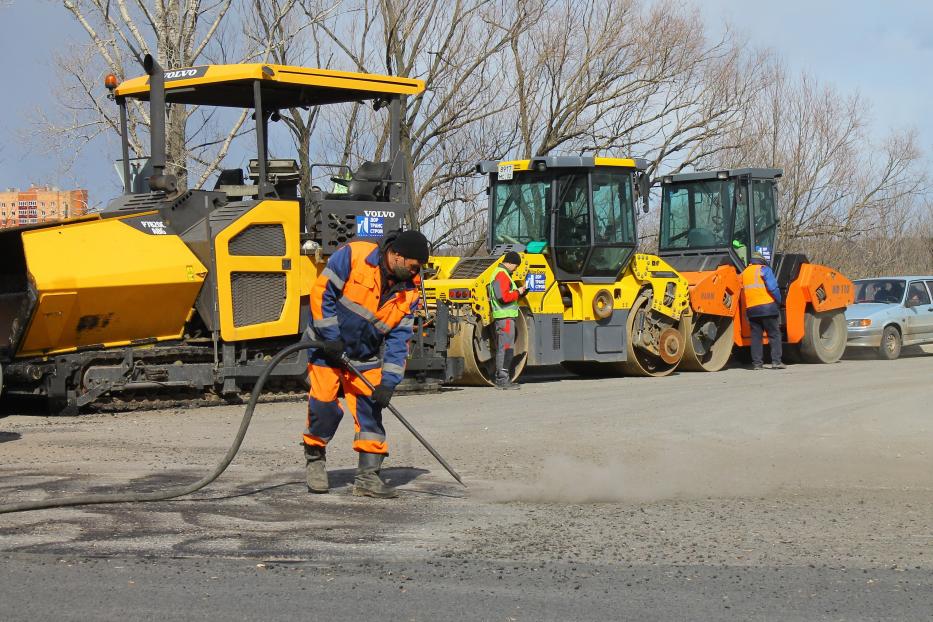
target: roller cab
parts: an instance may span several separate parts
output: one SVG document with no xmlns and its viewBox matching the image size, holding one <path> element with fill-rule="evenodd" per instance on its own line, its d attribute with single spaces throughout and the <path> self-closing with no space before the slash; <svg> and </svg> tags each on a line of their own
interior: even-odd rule
<svg viewBox="0 0 933 622">
<path fill-rule="evenodd" d="M 775 250 L 778 226 L 776 185 L 782 174 L 780 169 L 744 168 L 727 170 L 669 175 L 661 177 L 661 227 L 659 239 L 659 255 L 682 273 L 690 284 L 690 311 L 687 318 L 687 350 L 681 365 L 686 369 L 715 372 L 726 365 L 734 347 L 750 346 L 750 332 L 741 291 L 741 274 L 751 260 L 753 251 L 759 253 L 771 264 L 783 295 L 782 333 L 791 353 L 799 352 L 802 359 L 813 362 L 834 362 L 842 356 L 846 339 L 844 312 L 854 293 L 851 281 L 833 269 L 808 262 L 805 256 L 797 254 L 779 254 Z"/>
<path fill-rule="evenodd" d="M 663 375 L 671 372 L 684 352 L 680 318 L 689 305 L 687 283 L 659 257 L 636 253 L 636 196 L 645 191 L 643 160 L 590 157 L 548 157 L 528 160 L 480 163 L 477 170 L 489 179 L 489 255 L 478 257 L 432 257 L 433 276 L 424 282 L 429 305 L 446 306 L 457 321 L 451 339 L 451 355 L 464 358 L 463 384 L 492 384 L 495 351 L 488 288 L 504 252 L 519 251 L 523 261 L 512 276 L 517 285 L 526 284 L 528 291 L 521 301 L 513 377 L 518 377 L 526 365 L 563 365 L 574 372 L 588 375 L 613 374 Z"/>
</svg>

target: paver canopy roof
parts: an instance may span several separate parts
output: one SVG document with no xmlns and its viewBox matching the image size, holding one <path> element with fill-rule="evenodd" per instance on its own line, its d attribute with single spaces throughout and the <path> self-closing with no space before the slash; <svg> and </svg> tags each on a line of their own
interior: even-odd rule
<svg viewBox="0 0 933 622">
<path fill-rule="evenodd" d="M 231 65 L 208 65 L 165 71 L 166 101 L 172 103 L 243 108 L 252 108 L 254 103 L 254 82 L 260 80 L 263 108 L 268 110 L 376 99 L 399 95 L 415 95 L 425 90 L 423 81 L 403 77 L 366 74 L 293 66 L 262 64 L 235 64 Z M 115 96 L 149 100 L 149 77 L 144 75 L 124 81 L 115 88 Z"/>
</svg>

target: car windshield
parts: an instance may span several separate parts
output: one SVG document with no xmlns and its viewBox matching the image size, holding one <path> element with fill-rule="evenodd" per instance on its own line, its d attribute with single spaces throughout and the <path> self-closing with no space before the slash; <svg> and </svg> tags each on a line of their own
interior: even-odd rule
<svg viewBox="0 0 933 622">
<path fill-rule="evenodd" d="M 871 279 L 855 281 L 856 289 L 855 303 L 873 303 L 896 304 L 901 302 L 905 289 L 905 281 L 897 279 Z"/>
</svg>

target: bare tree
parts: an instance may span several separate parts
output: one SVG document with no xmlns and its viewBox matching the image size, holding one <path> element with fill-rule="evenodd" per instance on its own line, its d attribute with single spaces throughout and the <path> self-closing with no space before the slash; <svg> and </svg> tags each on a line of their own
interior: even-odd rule
<svg viewBox="0 0 933 622">
<path fill-rule="evenodd" d="M 316 42 L 305 31 L 314 32 L 309 28 L 335 11 L 335 5 L 319 5 L 316 9 L 306 4 L 304 13 L 291 10 L 296 6 L 294 0 L 251 0 L 251 11 L 256 20 L 244 25 L 244 33 L 254 49 L 268 49 L 267 59 L 274 63 L 284 65 L 313 65 L 319 67 L 326 66 L 327 62 L 323 57 L 321 45 L 309 45 Z M 320 108 L 312 107 L 308 109 L 293 108 L 280 112 L 282 121 L 288 128 L 293 138 L 300 170 L 300 193 L 306 197 L 314 182 L 312 175 L 312 136 L 318 123 Z"/>
<path fill-rule="evenodd" d="M 762 85 L 760 55 L 749 54 L 731 34 L 718 41 L 707 41 L 699 14 L 675 2 L 661 1 L 647 8 L 634 0 L 561 0 L 548 7 L 547 17 L 512 39 L 510 49 L 519 104 L 517 125 L 522 156 L 545 155 L 553 151 L 596 152 L 648 157 L 652 173 L 670 158 L 678 170 L 704 160 L 729 144 L 709 141 L 741 124 L 750 103 Z"/>
<path fill-rule="evenodd" d="M 215 60 L 267 57 L 273 41 L 254 42 L 252 47 L 241 48 L 231 33 L 233 24 L 242 21 L 249 23 L 253 16 L 247 3 L 235 7 L 233 0 L 218 0 L 207 3 L 197 0 L 62 0 L 62 5 L 84 29 L 89 41 L 86 45 L 73 47 L 58 57 L 66 88 L 62 103 L 66 113 L 64 120 L 57 116 L 44 118 L 45 132 L 56 142 L 70 139 L 78 151 L 93 140 L 118 129 L 117 112 L 101 87 L 103 75 L 110 72 L 123 79 L 141 73 L 136 54 L 154 53 L 165 68 L 187 67 Z M 217 168 L 241 130 L 247 115 L 245 111 L 234 119 L 225 119 L 215 111 L 199 111 L 197 107 L 174 104 L 168 110 L 166 124 L 166 145 L 169 170 L 179 178 L 180 185 L 188 185 L 192 173 L 198 186 Z M 132 152 L 138 156 L 147 152 L 146 135 L 149 119 L 146 107 L 136 102 L 129 108 L 129 138 Z M 274 3 L 279 12 L 266 17 L 274 22 L 293 9 L 295 0 Z"/>
<path fill-rule="evenodd" d="M 403 109 L 402 154 L 410 165 L 413 225 L 428 230 L 438 244 L 477 245 L 476 196 L 482 191 L 472 179 L 477 160 L 507 154 L 515 137 L 503 113 L 514 105 L 500 55 L 517 33 L 542 15 L 541 11 L 512 10 L 512 5 L 502 0 L 455 0 L 444 5 L 433 0 L 381 0 L 377 2 L 343 1 L 340 12 L 316 26 L 318 40 L 334 52 L 329 58 L 332 68 L 391 74 L 425 80 L 426 92 L 407 101 Z M 343 142 L 344 162 L 384 158 L 388 140 L 388 127 L 361 106 L 353 106 L 332 122 L 332 135 Z M 305 5 L 319 13 L 320 6 Z"/>
<path fill-rule="evenodd" d="M 862 274 L 873 264 L 879 268 L 898 264 L 897 242 L 915 235 L 916 214 L 928 190 L 928 180 L 922 168 L 916 134 L 911 131 L 894 131 L 878 145 L 869 137 L 869 105 L 857 94 L 846 96 L 806 75 L 791 77 L 779 63 L 770 67 L 768 85 L 748 115 L 748 122 L 725 140 L 740 146 L 729 151 L 717 166 L 767 166 L 781 168 L 785 171 L 779 186 L 780 234 L 783 250 L 807 252 L 813 259 Z"/>
</svg>

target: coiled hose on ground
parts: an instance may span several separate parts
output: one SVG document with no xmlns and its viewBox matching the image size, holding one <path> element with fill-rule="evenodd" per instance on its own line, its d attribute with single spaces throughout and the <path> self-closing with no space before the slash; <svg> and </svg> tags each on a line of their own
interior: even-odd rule
<svg viewBox="0 0 933 622">
<path fill-rule="evenodd" d="M 99 504 L 150 502 L 167 500 L 191 494 L 203 488 L 218 478 L 228 467 L 238 452 L 250 424 L 255 407 L 264 385 L 273 370 L 285 357 L 299 350 L 320 347 L 321 343 L 309 340 L 303 340 L 286 347 L 277 353 L 258 377 L 248 402 L 237 433 L 231 446 L 223 458 L 209 475 L 191 484 L 166 489 L 161 491 L 144 493 L 140 492 L 82 495 L 70 497 L 0 505 L 0 514 L 55 508 Z"/>
</svg>

